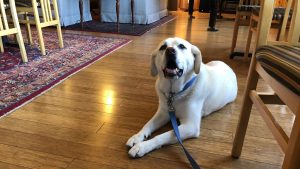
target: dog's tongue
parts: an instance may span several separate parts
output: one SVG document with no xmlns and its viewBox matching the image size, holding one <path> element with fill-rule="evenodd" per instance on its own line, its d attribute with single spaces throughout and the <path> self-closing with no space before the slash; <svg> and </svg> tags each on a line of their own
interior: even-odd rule
<svg viewBox="0 0 300 169">
<path fill-rule="evenodd" d="M 177 68 L 173 69 L 167 68 L 165 69 L 167 73 L 173 74 L 177 74 L 178 70 Z"/>
</svg>

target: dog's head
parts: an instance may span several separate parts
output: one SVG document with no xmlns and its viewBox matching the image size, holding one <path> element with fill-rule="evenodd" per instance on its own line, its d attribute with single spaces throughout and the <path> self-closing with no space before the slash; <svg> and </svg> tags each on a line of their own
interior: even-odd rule
<svg viewBox="0 0 300 169">
<path fill-rule="evenodd" d="M 153 52 L 152 56 L 151 67 L 151 75 L 154 76 L 159 75 L 169 79 L 179 79 L 182 75 L 187 74 L 194 72 L 197 74 L 200 72 L 200 68 L 202 60 L 201 52 L 197 47 L 184 40 L 180 38 L 169 38 L 161 42 L 157 49 Z"/>
</svg>

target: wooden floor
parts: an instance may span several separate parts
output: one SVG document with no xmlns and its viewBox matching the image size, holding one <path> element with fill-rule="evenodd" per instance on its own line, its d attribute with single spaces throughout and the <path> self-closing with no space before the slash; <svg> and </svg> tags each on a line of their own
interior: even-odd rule
<svg viewBox="0 0 300 169">
<path fill-rule="evenodd" d="M 233 29 L 233 19 L 225 19 L 218 21 L 217 26 L 221 31 L 213 33 L 206 31 L 208 23 L 207 15 L 199 16 L 190 22 L 185 14 L 179 14 L 177 19 L 150 31 L 144 35 L 139 37 L 123 36 L 134 40 L 131 43 L 104 58 L 78 73 L 8 116 L 0 120 L 0 169 L 38 168 L 42 169 L 55 168 L 80 169 L 119 168 L 147 168 L 178 169 L 189 168 L 189 165 L 183 153 L 178 145 L 171 145 L 152 152 L 141 159 L 133 159 L 129 158 L 125 144 L 128 138 L 139 130 L 155 112 L 157 105 L 157 100 L 154 88 L 155 78 L 151 77 L 149 68 L 150 60 L 150 54 L 160 41 L 168 37 L 177 36 L 186 39 L 201 48 L 204 63 L 213 60 L 223 60 L 232 67 L 238 76 L 239 93 L 236 101 L 217 112 L 203 119 L 200 138 L 192 139 L 183 142 L 191 153 L 204 169 L 279 169 L 283 159 L 283 154 L 259 114 L 254 110 L 252 114 L 241 158 L 233 160 L 230 155 L 233 139 L 238 119 L 240 106 L 250 61 L 249 58 L 237 58 L 233 60 L 228 59 Z M 277 107 L 273 106 L 275 117 L 288 133 L 293 122 L 293 117 L 286 108 L 281 106 Z M 238 49 L 243 51 L 247 32 L 246 26 L 240 30 Z M 77 33 L 95 36 L 121 36 L 106 34 L 81 32 Z M 270 90 L 266 85 L 260 82 L 259 89 L 264 90 Z M 167 126 L 162 130 L 156 132 L 159 133 L 171 127 Z"/>
</svg>

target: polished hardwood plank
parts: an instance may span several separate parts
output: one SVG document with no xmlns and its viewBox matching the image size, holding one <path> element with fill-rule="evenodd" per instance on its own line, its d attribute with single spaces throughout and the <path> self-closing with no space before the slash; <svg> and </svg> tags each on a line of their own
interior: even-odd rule
<svg viewBox="0 0 300 169">
<path fill-rule="evenodd" d="M 122 37 L 132 39 L 132 42 L 116 51 L 85 69 L 79 72 L 26 105 L 0 120 L 0 168 L 56 168 L 79 169 L 114 168 L 172 168 L 176 169 L 189 168 L 188 163 L 178 144 L 166 146 L 149 154 L 142 158 L 132 160 L 127 154 L 125 143 L 130 136 L 138 131 L 151 117 L 156 111 L 158 102 L 154 88 L 155 78 L 150 76 L 150 65 L 151 53 L 163 39 L 176 36 L 186 39 L 200 48 L 205 63 L 212 60 L 222 60 L 231 66 L 237 75 L 239 88 L 238 98 L 235 102 L 228 105 L 221 110 L 203 119 L 201 129 L 201 136 L 196 139 L 190 139 L 184 142 L 187 148 L 204 169 L 279 169 L 284 155 L 258 112 L 254 109 L 251 116 L 242 154 L 239 160 L 230 158 L 232 143 L 238 120 L 240 107 L 250 62 L 250 58 L 236 58 L 230 61 L 229 56 L 234 23 L 232 19 L 218 20 L 217 25 L 219 32 L 207 32 L 208 15 L 195 13 L 197 19 L 189 20 L 187 13 L 177 12 L 177 19 L 152 30 L 140 37 L 136 37 L 89 32 L 82 32 L 66 31 L 64 32 L 95 36 Z M 283 106 L 271 106 L 275 117 L 279 123 L 289 135 L 294 118 L 288 109 Z M 241 26 L 236 50 L 244 50 L 248 28 Z M 267 91 L 271 89 L 260 80 L 258 88 L 262 91 Z M 153 134 L 153 136 L 171 129 L 169 124 Z M 229 14 L 226 18 L 233 18 Z"/>
<path fill-rule="evenodd" d="M 15 165 L 22 166 L 30 168 L 43 168 L 47 169 L 62 168 L 66 168 L 71 161 L 72 161 L 72 158 L 67 158 L 60 156 L 55 155 L 41 152 L 37 151 L 34 151 L 17 147 L 0 144 L 1 154 L 1 161 L 3 162 L 10 163 L 14 163 Z"/>
<path fill-rule="evenodd" d="M 0 162 L 0 168 L 11 169 L 28 169 L 28 168 L 20 166 L 14 165 L 8 163 L 2 162 Z"/>
<path fill-rule="evenodd" d="M 91 169 L 109 169 L 113 168 L 117 169 L 121 169 L 120 167 L 116 167 L 111 165 L 106 165 L 93 162 L 87 161 L 76 159 L 66 168 L 69 169 L 88 169 L 86 168 Z"/>
</svg>

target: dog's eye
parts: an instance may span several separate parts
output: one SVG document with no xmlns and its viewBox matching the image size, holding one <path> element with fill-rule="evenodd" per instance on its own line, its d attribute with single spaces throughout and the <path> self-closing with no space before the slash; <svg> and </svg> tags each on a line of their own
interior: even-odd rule
<svg viewBox="0 0 300 169">
<path fill-rule="evenodd" d="M 186 49 L 186 48 L 183 44 L 179 44 L 178 47 L 181 49 Z"/>
<path fill-rule="evenodd" d="M 159 50 L 162 51 L 160 50 L 165 50 L 167 48 L 167 44 L 166 46 L 165 44 L 161 46 Z"/>
</svg>

